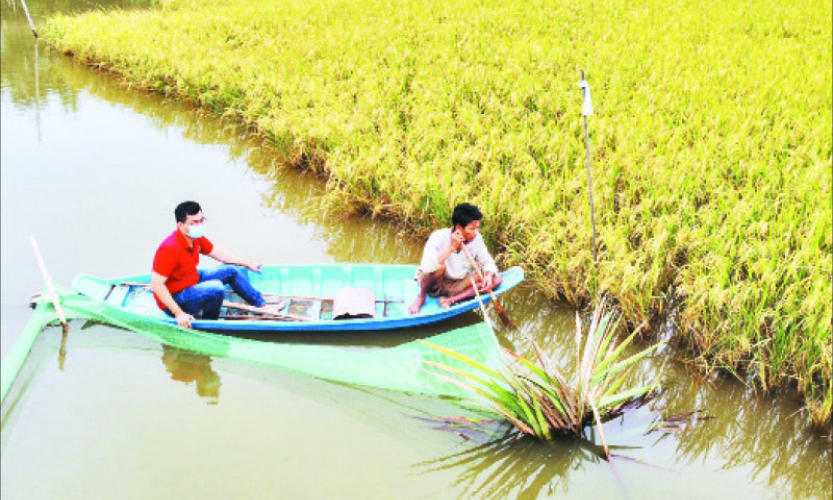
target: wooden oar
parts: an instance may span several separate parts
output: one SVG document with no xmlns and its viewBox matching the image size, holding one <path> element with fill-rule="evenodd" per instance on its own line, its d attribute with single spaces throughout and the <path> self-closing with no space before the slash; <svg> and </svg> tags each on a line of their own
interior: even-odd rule
<svg viewBox="0 0 833 500">
<path fill-rule="evenodd" d="M 274 317 L 265 315 L 258 315 L 236 314 L 221 314 L 218 318 L 228 320 L 253 321 L 271 320 L 275 319 Z"/>
<path fill-rule="evenodd" d="M 504 326 L 509 327 L 513 326 L 505 311 L 495 295 L 490 288 L 488 292 L 494 305 L 496 311 L 503 322 Z M 481 283 L 485 281 L 484 275 L 478 264 L 475 261 L 468 250 L 465 243 L 463 243 L 462 248 L 471 265 L 477 273 L 481 281 Z M 477 290 L 475 290 L 476 294 Z"/>
<path fill-rule="evenodd" d="M 474 277 L 470 277 L 470 281 L 472 285 L 477 299 L 479 304 L 479 307 L 483 315 L 485 322 L 494 330 L 492 323 L 487 314 L 484 306 L 483 301 L 478 290 L 477 289 L 477 285 L 476 281 Z"/>
<path fill-rule="evenodd" d="M 33 248 L 40 271 L 49 291 L 51 300 L 54 306 L 62 326 L 64 334 L 68 334 L 69 330 L 67 321 L 62 309 L 58 296 L 53 286 L 51 277 L 48 273 L 37 243 L 34 237 L 30 235 L 30 241 Z"/>
<path fill-rule="evenodd" d="M 150 288 L 150 284 L 148 283 L 130 282 L 120 282 L 111 286 L 115 286 L 135 287 L 139 288 Z"/>
<path fill-rule="evenodd" d="M 224 301 L 222 305 L 228 309 L 233 309 L 240 310 L 278 319 L 302 321 L 310 321 L 314 319 L 304 316 L 287 313 L 276 313 L 264 311 L 263 309 L 255 306 L 228 301 Z"/>
<path fill-rule="evenodd" d="M 332 302 L 333 298 L 307 296 L 295 295 L 277 294 L 263 293 L 261 295 L 265 298 L 274 298 L 281 299 L 300 300 L 321 301 L 323 302 L 328 301 Z M 149 289 L 150 285 L 146 283 L 130 282 L 121 282 L 111 285 L 111 287 L 121 286 L 143 288 Z M 400 303 L 404 302 L 403 300 L 383 299 L 378 299 L 376 303 Z M 232 293 L 234 292 L 228 291 L 225 293 Z"/>
</svg>

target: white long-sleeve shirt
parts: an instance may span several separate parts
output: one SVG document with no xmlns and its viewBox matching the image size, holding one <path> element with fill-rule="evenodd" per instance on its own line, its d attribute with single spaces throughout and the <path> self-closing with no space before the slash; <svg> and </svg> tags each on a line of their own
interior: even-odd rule
<svg viewBox="0 0 833 500">
<path fill-rule="evenodd" d="M 437 257 L 451 244 L 451 228 L 444 228 L 435 231 L 431 234 L 425 246 L 420 268 L 423 273 L 427 274 L 437 271 L 441 266 Z M 455 280 L 464 279 L 468 273 L 474 271 L 462 249 L 451 253 L 444 263 L 445 267 L 445 277 Z M 478 234 L 473 241 L 466 245 L 469 252 L 485 274 L 489 272 L 498 273 L 498 269 L 483 240 L 482 236 Z"/>
</svg>

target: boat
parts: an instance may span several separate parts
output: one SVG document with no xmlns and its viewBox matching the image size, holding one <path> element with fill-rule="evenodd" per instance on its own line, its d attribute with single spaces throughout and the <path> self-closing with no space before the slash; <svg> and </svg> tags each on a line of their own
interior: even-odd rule
<svg viewBox="0 0 833 500">
<path fill-rule="evenodd" d="M 406 309 L 420 292 L 414 276 L 418 266 L 407 265 L 356 264 L 323 264 L 319 265 L 284 265 L 262 266 L 260 274 L 246 269 L 251 284 L 271 302 L 281 302 L 285 304 L 278 314 L 267 315 L 258 314 L 227 287 L 227 298 L 218 320 L 196 318 L 191 324 L 195 329 L 222 333 L 245 332 L 340 331 L 386 330 L 419 326 L 439 322 L 472 310 L 489 301 L 489 294 L 459 302 L 447 308 L 441 308 L 438 299 L 429 296 L 418 314 L 410 315 Z M 73 290 L 97 302 L 155 322 L 176 325 L 175 319 L 159 309 L 149 288 L 150 274 L 136 275 L 113 279 L 103 279 L 81 273 L 73 282 Z M 525 277 L 521 267 L 513 267 L 501 273 L 504 282 L 493 293 L 499 295 L 518 285 Z"/>
</svg>

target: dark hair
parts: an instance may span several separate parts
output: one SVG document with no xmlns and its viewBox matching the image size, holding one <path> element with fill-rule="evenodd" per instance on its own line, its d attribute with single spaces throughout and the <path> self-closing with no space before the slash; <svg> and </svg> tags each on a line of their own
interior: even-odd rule
<svg viewBox="0 0 833 500">
<path fill-rule="evenodd" d="M 452 227 L 456 227 L 458 225 L 465 227 L 473 221 L 481 220 L 483 216 L 478 207 L 468 203 L 461 203 L 454 208 L 452 216 Z"/>
<path fill-rule="evenodd" d="M 186 201 L 181 203 L 176 207 L 175 212 L 176 221 L 179 223 L 184 223 L 186 220 L 188 215 L 192 216 L 197 214 L 201 211 L 201 207 L 197 202 L 191 201 Z"/>
</svg>

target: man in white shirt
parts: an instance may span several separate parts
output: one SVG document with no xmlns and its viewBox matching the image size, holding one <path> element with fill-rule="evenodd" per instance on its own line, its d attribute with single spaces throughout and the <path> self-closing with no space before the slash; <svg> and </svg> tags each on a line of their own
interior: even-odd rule
<svg viewBox="0 0 833 500">
<path fill-rule="evenodd" d="M 427 295 L 438 297 L 442 308 L 447 308 L 459 301 L 473 297 L 475 293 L 471 280 L 474 279 L 479 292 L 486 292 L 498 287 L 503 281 L 479 231 L 483 215 L 477 207 L 468 203 L 463 203 L 456 206 L 452 215 L 452 227 L 440 229 L 432 233 L 425 247 L 422 260 L 416 278 L 420 285 L 420 293 L 408 309 L 410 314 L 417 314 L 425 302 Z M 464 244 L 484 275 L 484 279 L 480 280 L 463 249 Z"/>
</svg>

